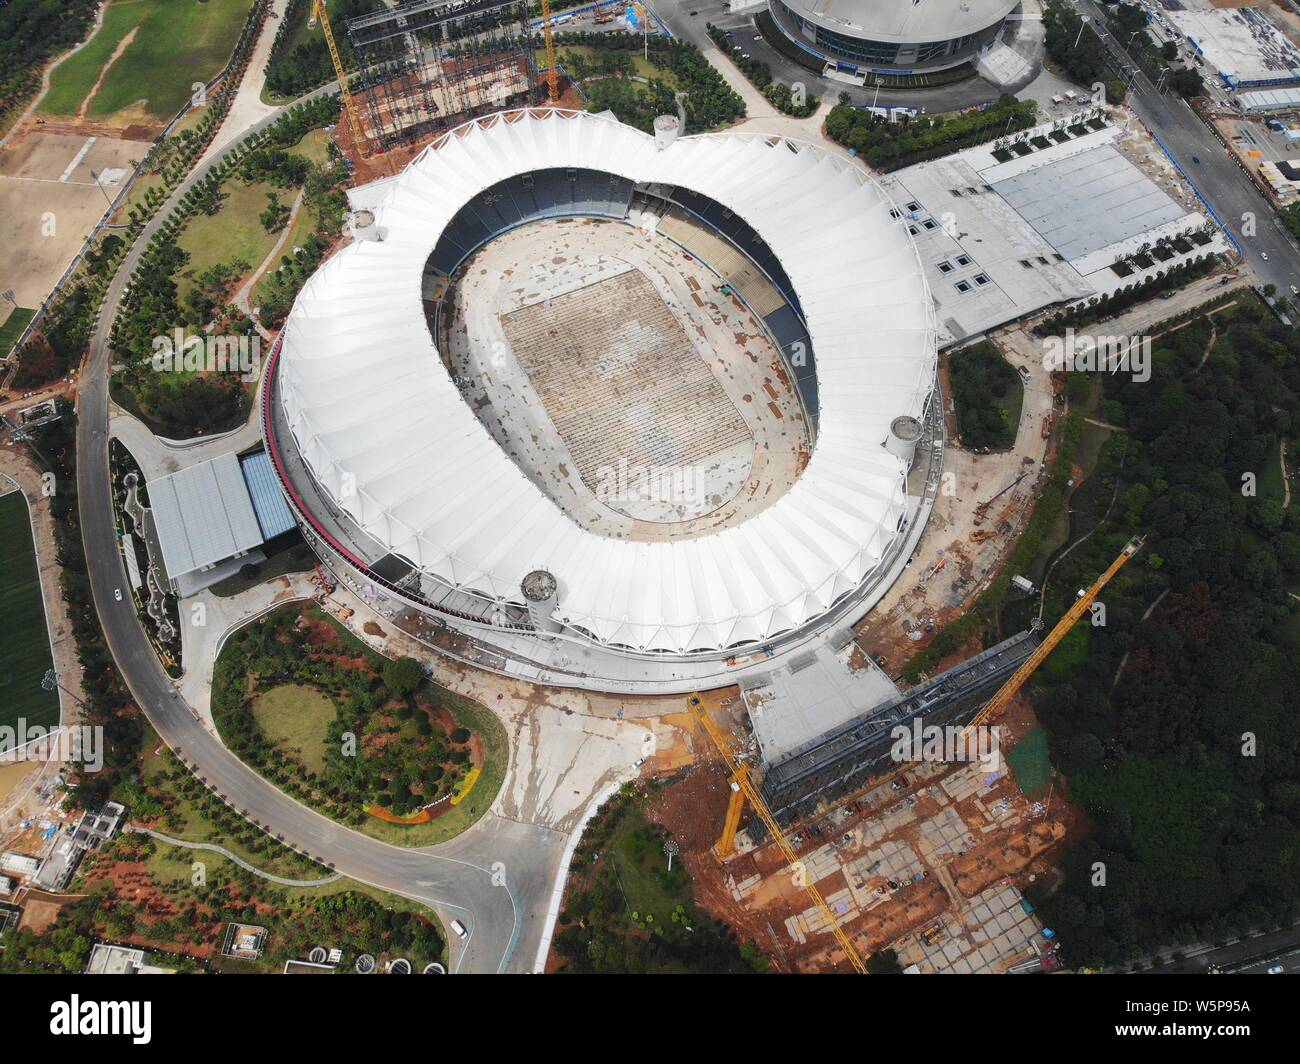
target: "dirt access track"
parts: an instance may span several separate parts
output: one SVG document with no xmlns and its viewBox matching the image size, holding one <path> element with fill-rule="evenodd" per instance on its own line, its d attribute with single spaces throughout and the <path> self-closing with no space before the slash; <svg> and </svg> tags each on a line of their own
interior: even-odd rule
<svg viewBox="0 0 1300 1064">
<path fill-rule="evenodd" d="M 42 131 L 26 133 L 10 141 L 0 153 L 0 289 L 13 289 L 17 305 L 35 309 L 40 305 L 108 207 L 108 199 L 114 198 L 150 145 L 138 141 Z M 102 187 L 98 187 L 90 172 L 100 175 Z"/>
</svg>

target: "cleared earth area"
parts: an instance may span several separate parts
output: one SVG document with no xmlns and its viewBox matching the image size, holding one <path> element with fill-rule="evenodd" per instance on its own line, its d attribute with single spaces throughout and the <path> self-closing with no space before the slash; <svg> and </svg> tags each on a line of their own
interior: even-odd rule
<svg viewBox="0 0 1300 1064">
<path fill-rule="evenodd" d="M 54 286 L 88 234 L 103 215 L 138 160 L 142 159 L 149 146 L 138 142 L 56 133 L 28 132 L 0 153 L 0 276 L 6 288 L 13 288 L 18 306 L 38 307 Z"/>
<path fill-rule="evenodd" d="M 584 218 L 537 221 L 499 236 L 468 259 L 451 280 L 436 321 L 443 358 L 464 397 L 515 463 L 579 525 L 614 538 L 656 540 L 712 534 L 758 513 L 790 490 L 811 450 L 809 426 L 778 349 L 750 310 L 710 267 L 662 235 L 613 221 Z"/>
</svg>

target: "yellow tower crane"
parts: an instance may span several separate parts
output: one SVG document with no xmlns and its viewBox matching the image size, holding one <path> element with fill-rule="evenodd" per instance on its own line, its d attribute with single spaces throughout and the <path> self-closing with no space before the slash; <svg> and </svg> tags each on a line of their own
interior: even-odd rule
<svg viewBox="0 0 1300 1064">
<path fill-rule="evenodd" d="M 547 71 L 548 101 L 553 105 L 558 101 L 558 75 L 551 21 L 551 9 L 550 0 L 541 0 L 541 7 L 543 31 L 546 55 Z"/>
<path fill-rule="evenodd" d="M 751 779 L 748 766 L 737 761 L 726 738 L 709 716 L 698 694 L 692 694 L 688 700 L 691 709 L 718 750 L 728 769 L 733 794 L 728 809 L 726 830 L 733 841 L 744 801 L 748 801 L 765 825 L 792 869 L 797 869 L 800 863 L 796 853 Z M 815 884 L 805 874 L 802 886 L 817 906 L 839 945 L 858 974 L 866 974 L 866 965 Z"/>
<path fill-rule="evenodd" d="M 1114 576 L 1141 547 L 1144 541 L 1141 537 L 1134 536 L 1107 569 L 1087 591 L 1080 593 L 1076 600 L 1035 650 L 1020 666 L 971 721 L 966 732 L 985 723 L 995 714 L 1003 710 L 1027 679 L 1089 609 L 1101 591 Z"/>
<path fill-rule="evenodd" d="M 698 694 L 689 697 L 690 708 L 720 753 L 728 769 L 731 792 L 722 833 L 714 852 L 723 860 L 732 853 L 744 805 L 747 801 L 764 823 L 790 867 L 798 866 L 799 858 L 751 779 L 748 766 L 736 759 L 724 735 L 708 715 Z M 966 734 L 1003 710 L 1028 678 L 1090 608 L 1104 588 L 1116 574 L 1142 547 L 1144 540 L 1135 535 L 1088 590 L 1080 593 L 1076 600 L 1040 644 L 967 725 Z M 866 974 L 865 964 L 815 884 L 807 880 L 803 886 L 817 906 L 856 971 Z"/>
<path fill-rule="evenodd" d="M 367 155 L 368 143 L 348 85 L 348 76 L 344 68 L 337 48 L 323 0 L 312 0 L 312 16 L 319 22 L 324 34 L 338 83 L 346 114 L 357 150 L 363 157 Z"/>
</svg>

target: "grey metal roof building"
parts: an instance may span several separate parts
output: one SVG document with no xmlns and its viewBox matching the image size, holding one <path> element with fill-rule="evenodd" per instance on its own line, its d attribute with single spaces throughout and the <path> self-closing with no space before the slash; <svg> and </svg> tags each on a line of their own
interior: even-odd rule
<svg viewBox="0 0 1300 1064">
<path fill-rule="evenodd" d="M 296 528 L 293 515 L 286 502 L 268 454 L 263 450 L 240 459 L 240 468 L 264 539 L 268 540 Z"/>
<path fill-rule="evenodd" d="M 783 34 L 804 50 L 846 72 L 908 73 L 946 69 L 970 60 L 996 37 L 1006 17 L 1018 6 L 1018 0 L 905 0 L 769 0 L 772 18 Z"/>
<path fill-rule="evenodd" d="M 993 189 L 1053 245 L 1066 260 L 1073 261 L 1101 249 L 1185 216 L 1186 212 L 1109 143 L 1030 170 L 992 185 Z"/>
<path fill-rule="evenodd" d="M 167 573 L 172 582 L 187 573 L 208 568 L 224 560 L 241 555 L 261 545 L 265 538 L 236 454 L 232 452 L 150 482 L 146 486 Z"/>
</svg>

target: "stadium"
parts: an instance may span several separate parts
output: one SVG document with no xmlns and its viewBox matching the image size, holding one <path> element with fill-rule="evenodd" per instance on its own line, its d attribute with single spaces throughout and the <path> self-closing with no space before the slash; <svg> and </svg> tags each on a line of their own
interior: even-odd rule
<svg viewBox="0 0 1300 1064">
<path fill-rule="evenodd" d="M 1019 0 L 863 0 L 770 0 L 769 8 L 776 26 L 795 44 L 846 73 L 919 74 L 937 72 L 973 60 L 977 52 L 993 41 L 1009 14 L 1019 6 Z"/>
<path fill-rule="evenodd" d="M 485 664 L 527 660 L 586 683 L 642 679 L 688 687 L 748 650 L 772 659 L 861 614 L 900 571 L 924 522 L 926 490 L 937 484 L 936 322 L 925 276 L 901 214 L 861 168 L 815 146 L 757 134 L 679 135 L 677 118 L 659 118 L 651 136 L 606 116 L 560 110 L 515 110 L 477 119 L 440 136 L 399 174 L 352 191 L 355 241 L 323 265 L 302 290 L 276 344 L 263 391 L 264 435 L 283 488 L 304 533 L 327 567 L 376 609 L 420 637 L 454 633 Z"/>
</svg>

